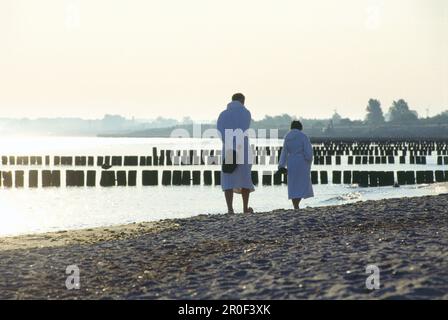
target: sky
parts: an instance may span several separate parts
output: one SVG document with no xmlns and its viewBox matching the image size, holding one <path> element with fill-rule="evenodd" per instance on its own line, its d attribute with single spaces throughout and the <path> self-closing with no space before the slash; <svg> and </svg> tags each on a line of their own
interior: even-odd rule
<svg viewBox="0 0 448 320">
<path fill-rule="evenodd" d="M 0 117 L 67 117 L 100 118 L 105 114 L 121 114 L 127 117 L 153 118 L 158 116 L 207 120 L 215 119 L 229 101 L 232 93 L 241 92 L 247 96 L 246 104 L 255 119 L 285 113 L 306 118 L 329 118 L 335 110 L 344 117 L 363 119 L 368 98 L 379 99 L 385 112 L 394 100 L 404 98 L 421 116 L 434 115 L 448 109 L 448 1 L 442 0 L 206 0 L 0 0 Z"/>
</svg>

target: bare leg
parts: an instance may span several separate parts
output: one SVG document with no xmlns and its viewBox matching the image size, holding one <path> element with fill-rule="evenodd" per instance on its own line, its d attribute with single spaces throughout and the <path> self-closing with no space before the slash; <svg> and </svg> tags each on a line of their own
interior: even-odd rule
<svg viewBox="0 0 448 320">
<path fill-rule="evenodd" d="M 243 202 L 243 212 L 246 213 L 253 213 L 253 209 L 249 207 L 249 202 L 250 190 L 248 189 L 242 189 L 241 191 Z"/>
<path fill-rule="evenodd" d="M 298 199 L 292 199 L 292 202 L 295 210 L 299 210 L 299 206 L 300 204 L 301 198 L 296 198 Z"/>
<path fill-rule="evenodd" d="M 226 190 L 224 191 L 225 195 L 226 203 L 227 203 L 228 211 L 229 214 L 233 214 L 234 213 L 233 206 L 233 189 L 229 189 L 231 190 Z"/>
</svg>

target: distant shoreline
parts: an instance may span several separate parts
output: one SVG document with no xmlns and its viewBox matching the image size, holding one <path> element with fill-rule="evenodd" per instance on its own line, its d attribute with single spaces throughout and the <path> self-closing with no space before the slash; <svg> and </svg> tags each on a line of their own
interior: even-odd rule
<svg viewBox="0 0 448 320">
<path fill-rule="evenodd" d="M 407 141 L 411 142 L 426 141 L 447 141 L 448 137 L 424 137 L 426 136 L 408 138 L 398 137 L 359 137 L 338 136 L 330 137 L 316 137 L 310 136 L 311 142 L 316 143 L 335 141 L 346 142 L 394 142 Z M 119 138 L 142 139 L 189 139 L 187 138 L 165 136 L 138 136 L 116 135 L 2 135 L 0 139 L 17 138 L 87 138 L 91 139 L 98 138 L 110 139 Z M 278 140 L 283 140 L 283 138 L 280 134 Z M 214 139 L 218 140 L 220 139 L 216 138 Z"/>
<path fill-rule="evenodd" d="M 327 140 L 331 139 L 336 140 L 389 140 L 444 140 L 448 139 L 448 124 L 427 125 L 421 124 L 397 125 L 389 124 L 374 126 L 361 126 L 357 125 L 343 126 L 338 126 L 327 128 L 308 126 L 304 121 L 304 132 L 313 140 Z M 166 138 L 170 137 L 172 132 L 179 129 L 189 134 L 193 138 L 193 125 L 183 125 L 170 127 L 127 132 L 108 133 L 98 134 L 98 137 L 149 137 Z M 289 130 L 289 125 L 273 126 L 254 125 L 250 127 L 257 132 L 260 130 L 266 130 L 267 137 L 269 137 L 269 130 L 278 130 L 278 137 L 283 138 Z M 202 133 L 206 130 L 216 128 L 216 125 L 202 124 L 200 128 Z"/>
</svg>

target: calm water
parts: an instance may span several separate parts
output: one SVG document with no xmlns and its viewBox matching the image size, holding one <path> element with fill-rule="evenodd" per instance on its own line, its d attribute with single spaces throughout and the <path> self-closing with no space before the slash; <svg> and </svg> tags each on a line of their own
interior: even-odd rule
<svg viewBox="0 0 448 320">
<path fill-rule="evenodd" d="M 125 223 L 187 217 L 209 213 L 224 213 L 225 204 L 220 187 L 199 186 L 169 187 L 158 186 L 154 187 L 138 187 L 90 188 L 71 188 L 27 189 L 0 189 L 0 235 L 12 235 L 112 225 Z M 2 138 L 0 142 L 0 155 L 65 155 L 69 156 L 82 155 L 152 155 L 152 148 L 181 150 L 186 149 L 219 149 L 219 141 L 190 139 L 128 138 Z M 433 195 L 447 192 L 448 188 L 446 184 L 421 185 L 417 186 L 370 188 L 359 188 L 355 186 L 332 185 L 331 180 L 329 185 L 314 185 L 316 197 L 303 201 L 302 206 L 322 206 L 347 203 L 365 200 L 409 196 Z M 251 205 L 257 211 L 267 211 L 280 208 L 290 208 L 286 186 L 273 186 L 267 187 L 259 186 L 252 195 Z M 436 156 L 428 157 L 426 166 L 412 165 L 370 165 L 363 168 L 370 170 L 420 170 L 441 168 L 436 165 Z M 347 159 L 342 159 L 342 166 L 314 166 L 313 170 L 358 170 L 364 167 L 343 165 Z M 210 169 L 216 170 L 220 167 L 191 167 L 183 166 L 182 170 L 193 169 L 197 170 Z M 254 166 L 253 170 L 276 170 L 275 166 Z M 241 211 L 242 201 L 236 196 L 235 209 Z M 141 169 L 138 169 L 138 185 L 140 180 Z M 158 169 L 175 169 L 167 166 Z M 260 142 L 262 146 L 267 142 Z M 62 186 L 64 181 L 62 174 Z"/>
</svg>

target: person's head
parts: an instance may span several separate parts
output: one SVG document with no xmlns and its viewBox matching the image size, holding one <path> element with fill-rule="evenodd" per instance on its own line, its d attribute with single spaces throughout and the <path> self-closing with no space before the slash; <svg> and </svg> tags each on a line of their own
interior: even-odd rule
<svg viewBox="0 0 448 320">
<path fill-rule="evenodd" d="M 292 121 L 291 126 L 291 130 L 293 129 L 297 129 L 301 131 L 303 130 L 303 126 L 301 122 L 297 120 L 293 120 L 295 121 Z"/>
<path fill-rule="evenodd" d="M 242 104 L 244 105 L 245 101 L 245 96 L 241 93 L 237 93 L 232 96 L 232 101 L 238 101 Z"/>
</svg>

